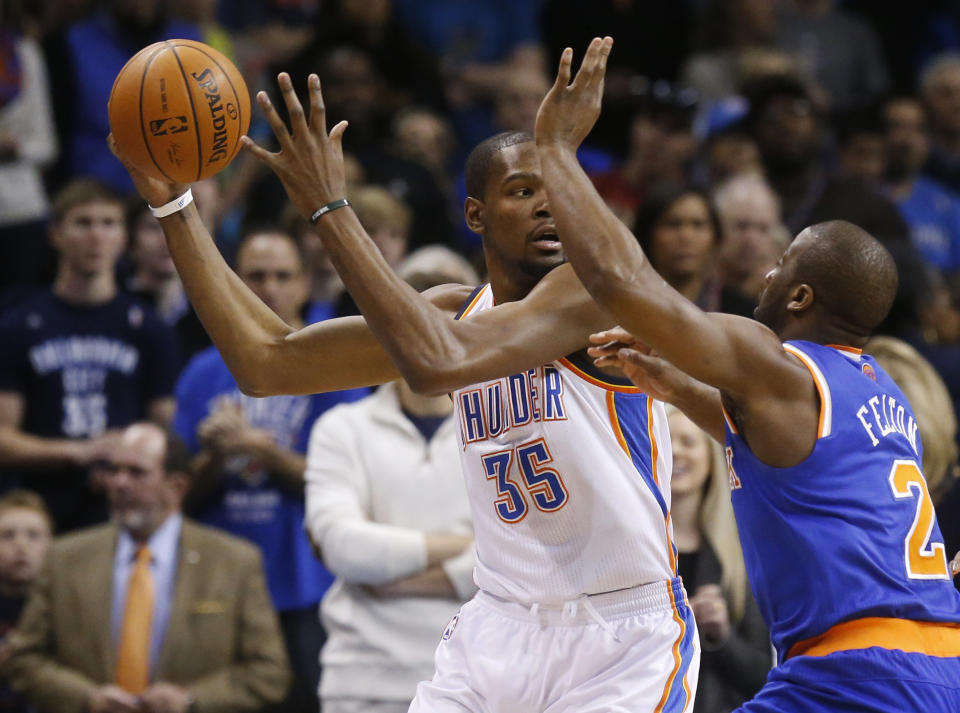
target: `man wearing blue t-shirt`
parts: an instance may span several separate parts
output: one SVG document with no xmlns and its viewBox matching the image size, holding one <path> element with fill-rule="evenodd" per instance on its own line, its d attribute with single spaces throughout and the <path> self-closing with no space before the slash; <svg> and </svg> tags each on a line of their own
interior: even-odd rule
<svg viewBox="0 0 960 713">
<path fill-rule="evenodd" d="M 943 184 L 921 173 L 930 151 L 923 106 L 917 100 L 910 98 L 896 98 L 887 102 L 883 109 L 887 162 L 887 186 L 890 197 L 895 201 L 904 219 L 909 225 L 912 243 L 926 263 L 946 274 L 960 270 L 960 197 Z"/>
<path fill-rule="evenodd" d="M 67 185 L 55 198 L 50 238 L 60 257 L 53 287 L 22 298 L 0 317 L 0 464 L 3 490 L 18 485 L 38 491 L 45 498 L 60 532 L 106 520 L 107 512 L 102 494 L 88 483 L 87 467 L 105 455 L 111 431 L 148 418 L 159 423 L 168 423 L 173 413 L 172 393 L 178 361 L 175 334 L 160 322 L 150 307 L 118 289 L 114 269 L 126 242 L 123 202 L 109 187 L 91 179 L 79 179 Z"/>
<path fill-rule="evenodd" d="M 242 394 L 215 347 L 199 353 L 186 367 L 177 386 L 177 409 L 173 427 L 192 449 L 196 451 L 193 505 L 203 521 L 255 542 L 263 551 L 269 589 L 280 619 L 296 680 L 283 709 L 295 713 L 317 709 L 318 655 L 325 635 L 319 625 L 317 605 L 334 578 L 315 557 L 303 528 L 305 452 L 312 423 L 331 406 L 363 397 L 365 389 L 313 395 L 254 398 Z M 282 231 L 262 230 L 247 234 L 238 245 L 236 270 L 243 281 L 287 323 L 299 329 L 309 289 L 302 260 L 293 239 Z"/>
</svg>

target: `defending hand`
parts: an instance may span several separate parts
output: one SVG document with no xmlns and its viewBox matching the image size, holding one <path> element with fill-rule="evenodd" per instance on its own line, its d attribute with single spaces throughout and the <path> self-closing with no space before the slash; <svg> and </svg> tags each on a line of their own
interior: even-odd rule
<svg viewBox="0 0 960 713">
<path fill-rule="evenodd" d="M 950 569 L 952 576 L 956 577 L 960 572 L 960 553 L 959 551 L 950 564 Z"/>
<path fill-rule="evenodd" d="M 677 396 L 692 381 L 690 377 L 663 359 L 647 345 L 622 328 L 615 328 L 591 335 L 590 340 L 594 345 L 588 349 L 588 354 L 593 357 L 597 366 L 618 368 L 639 388 L 656 399 L 668 403 L 674 403 Z"/>
<path fill-rule="evenodd" d="M 570 85 L 572 51 L 569 47 L 562 53 L 556 80 L 541 104 L 535 121 L 535 138 L 537 146 L 558 145 L 575 151 L 591 130 L 599 117 L 603 92 L 606 63 L 613 44 L 612 37 L 592 39 L 577 75 Z"/>
<path fill-rule="evenodd" d="M 289 114 L 292 132 L 288 130 L 265 92 L 258 92 L 257 100 L 267 119 L 280 146 L 280 152 L 270 152 L 258 145 L 247 136 L 241 138 L 243 147 L 272 169 L 280 179 L 290 199 L 301 215 L 308 218 L 319 208 L 333 201 L 345 198 L 346 186 L 342 147 L 342 137 L 347 127 L 347 121 L 341 121 L 328 133 L 319 77 L 313 73 L 307 78 L 310 101 L 310 113 L 308 118 L 294 90 L 289 74 L 281 73 L 277 79 Z"/>
</svg>

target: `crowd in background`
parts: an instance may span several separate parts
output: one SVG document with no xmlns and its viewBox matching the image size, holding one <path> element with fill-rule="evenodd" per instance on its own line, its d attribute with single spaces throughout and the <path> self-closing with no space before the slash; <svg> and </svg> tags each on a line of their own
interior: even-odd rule
<svg viewBox="0 0 960 713">
<path fill-rule="evenodd" d="M 474 144 L 500 131 L 530 131 L 562 48 L 581 50 L 597 34 L 614 36 L 601 119 L 579 154 L 598 192 L 632 230 L 664 280 L 704 309 L 751 316 L 766 274 L 799 229 L 822 220 L 845 219 L 862 226 L 890 248 L 901 272 L 895 308 L 867 348 L 897 380 L 916 411 L 924 446 L 924 469 L 950 556 L 960 548 L 957 416 L 960 412 L 960 1 L 877 3 L 860 0 L 138 0 L 1 0 L 0 5 L 0 492 L 0 637 L 14 628 L 35 578 L 41 582 L 25 613 L 25 639 L 0 643 L 0 710 L 178 713 L 269 709 L 316 710 L 319 694 L 325 711 L 406 710 L 416 679 L 430 676 L 432 649 L 459 603 L 473 595 L 470 519 L 459 474 L 449 399 L 425 399 L 398 382 L 378 389 L 257 399 L 242 393 L 187 301 L 159 227 L 107 146 L 107 102 L 114 78 L 129 57 L 151 42 L 174 37 L 205 41 L 235 60 L 252 91 L 276 92 L 276 73 L 287 70 L 302 94 L 310 71 L 319 74 L 330 121 L 349 120 L 344 146 L 352 208 L 391 266 L 418 288 L 483 279 L 480 239 L 463 225 L 464 159 Z M 749 591 L 729 502 L 723 453 L 679 413 L 674 413 L 673 519 L 682 570 L 705 652 L 696 713 L 727 712 L 758 690 L 773 662 L 765 630 Z M 203 221 L 242 280 L 293 328 L 357 312 L 309 225 L 290 205 L 277 178 L 243 152 L 223 173 L 192 187 Z M 154 557 L 154 621 L 145 694 L 134 701 L 114 679 L 112 650 L 126 646 L 124 600 L 134 589 L 136 563 L 104 556 L 143 528 L 134 505 L 152 514 L 142 535 L 161 548 L 172 522 L 186 544 L 167 553 L 179 562 L 237 562 L 231 575 L 203 565 L 186 624 L 178 619 L 180 582 Z M 101 662 L 62 643 L 58 607 L 83 608 L 65 572 L 89 556 L 92 591 L 105 595 L 100 630 L 69 635 L 106 651 Z M 186 629 L 232 643 L 201 650 L 211 672 L 201 681 L 171 664 L 164 637 L 187 647 Z M 268 146 L 273 138 L 263 117 L 255 114 L 249 135 Z M 259 552 L 202 528 L 193 532 L 193 520 L 255 543 Z M 113 520 L 112 541 L 75 532 Z M 278 617 L 262 619 L 253 612 L 262 591 Z M 52 533 L 65 534 L 42 565 Z M 161 478 L 152 485 L 133 476 L 141 471 Z"/>
</svg>

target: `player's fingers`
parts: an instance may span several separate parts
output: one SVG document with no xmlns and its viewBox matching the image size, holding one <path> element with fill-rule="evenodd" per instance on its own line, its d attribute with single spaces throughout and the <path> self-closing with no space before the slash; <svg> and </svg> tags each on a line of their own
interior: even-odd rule
<svg viewBox="0 0 960 713">
<path fill-rule="evenodd" d="M 960 554 L 959 552 L 951 562 L 950 565 L 951 572 L 954 577 L 960 574 Z"/>
<path fill-rule="evenodd" d="M 564 89 L 569 85 L 570 79 L 573 51 L 571 48 L 567 47 L 563 51 L 560 58 L 557 76 L 553 87 L 558 90 Z"/>
<path fill-rule="evenodd" d="M 310 103 L 310 109 L 309 126 L 315 133 L 324 134 L 326 127 L 325 106 L 322 95 L 321 84 L 319 77 L 315 74 L 310 74 L 308 78 L 308 88 Z"/>
<path fill-rule="evenodd" d="M 290 134 L 276 110 L 266 92 L 262 91 L 257 94 L 257 100 L 282 150 L 292 150 L 292 143 Z"/>
<path fill-rule="evenodd" d="M 606 36 L 603 39 L 600 49 L 600 56 L 598 66 L 598 71 L 602 78 L 605 74 L 607 62 L 612 50 L 613 42 L 613 37 Z"/>
<path fill-rule="evenodd" d="M 256 157 L 256 158 L 269 166 L 273 166 L 273 159 L 277 155 L 268 151 L 259 145 L 247 136 L 242 136 L 240 139 L 241 147 Z"/>
<path fill-rule="evenodd" d="M 591 82 L 596 72 L 599 48 L 601 42 L 600 38 L 595 37 L 590 43 L 588 47 L 580 67 L 574 79 L 573 84 L 573 88 L 581 88 L 585 85 Z"/>
<path fill-rule="evenodd" d="M 622 362 L 640 367 L 645 370 L 649 370 L 658 366 L 658 359 L 646 355 L 632 347 L 620 348 L 616 355 Z"/>
<path fill-rule="evenodd" d="M 635 338 L 626 330 L 618 326 L 605 330 L 590 335 L 590 342 L 594 344 L 603 344 L 611 342 L 623 342 L 627 344 L 634 342 Z"/>
<path fill-rule="evenodd" d="M 300 101 L 295 92 L 291 78 L 285 71 L 278 75 L 278 85 L 281 91 L 288 113 L 291 129 L 295 137 L 301 135 L 307 131 L 307 125 L 305 113 Z"/>
<path fill-rule="evenodd" d="M 342 142 L 342 138 L 348 126 L 348 122 L 344 120 L 337 123 L 330 132 L 329 137 L 331 141 L 339 148 Z"/>
</svg>

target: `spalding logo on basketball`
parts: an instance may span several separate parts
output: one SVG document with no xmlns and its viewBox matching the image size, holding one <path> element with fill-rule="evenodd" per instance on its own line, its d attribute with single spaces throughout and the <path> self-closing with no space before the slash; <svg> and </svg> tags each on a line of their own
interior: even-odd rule
<svg viewBox="0 0 960 713">
<path fill-rule="evenodd" d="M 108 106 L 110 127 L 121 153 L 145 174 L 179 183 L 190 183 L 213 175 L 224 168 L 239 150 L 239 138 L 246 133 L 250 123 L 250 97 L 243 78 L 231 62 L 215 49 L 196 41 L 177 39 L 155 43 L 141 50 L 128 61 L 115 79 Z"/>
</svg>

